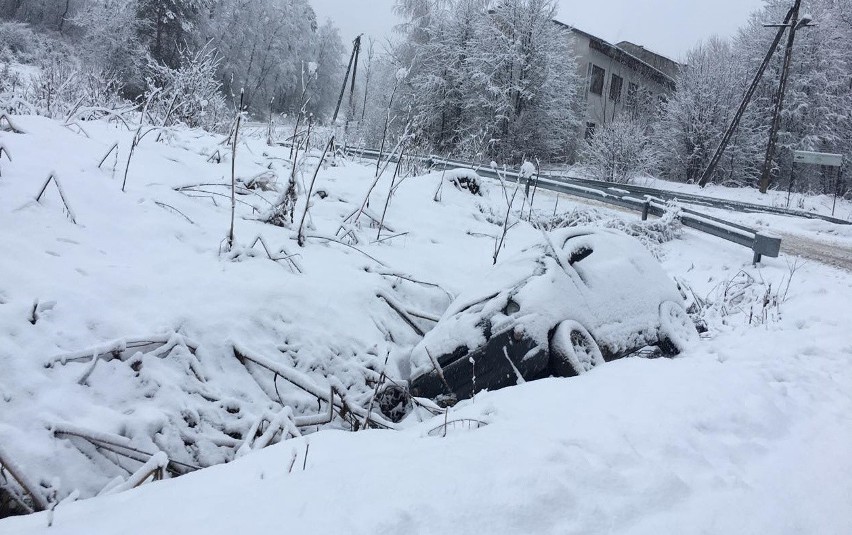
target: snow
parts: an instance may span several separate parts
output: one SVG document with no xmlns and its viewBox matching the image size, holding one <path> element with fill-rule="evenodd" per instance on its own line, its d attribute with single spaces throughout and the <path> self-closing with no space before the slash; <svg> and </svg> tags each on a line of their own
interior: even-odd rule
<svg viewBox="0 0 852 535">
<path fill-rule="evenodd" d="M 761 194 L 757 189 L 729 187 L 715 184 L 709 184 L 703 188 L 695 184 L 680 183 L 651 178 L 646 178 L 635 181 L 636 185 L 666 190 L 729 200 L 816 213 L 831 216 L 834 199 L 832 195 L 805 195 L 798 193 L 791 193 L 788 203 L 788 194 L 783 188 L 770 190 L 765 194 Z M 838 197 L 834 209 L 834 217 L 848 221 L 852 221 L 852 201 Z M 704 210 L 703 205 L 699 210 Z"/>
<path fill-rule="evenodd" d="M 137 147 L 124 194 L 120 183 L 133 132 L 100 122 L 82 122 L 91 139 L 43 118 L 15 117 L 26 134 L 0 133 L 15 159 L 3 162 L 0 195 L 0 447 L 31 481 L 54 482 L 60 500 L 78 491 L 82 499 L 129 481 L 144 463 L 124 460 L 125 470 L 76 439 L 53 435 L 64 428 L 127 444 L 155 458 L 211 467 L 123 492 L 58 504 L 48 529 L 48 513 L 0 519 L 0 534 L 61 533 L 234 533 L 248 531 L 379 533 L 852 533 L 852 455 L 852 368 L 847 316 L 852 290 L 850 273 L 809 260 L 790 271 L 795 259 L 784 254 L 752 268 L 750 250 L 692 231 L 654 248 L 666 272 L 708 305 L 701 312 L 709 330 L 676 359 L 628 358 L 598 366 L 577 378 L 533 381 L 495 392 L 484 392 L 437 417 L 419 408 L 395 430 L 350 431 L 339 418 L 322 431 L 293 424 L 321 422 L 329 407 L 294 385 L 293 381 L 327 395 L 334 385 L 363 416 L 379 374 L 402 378 L 410 350 L 421 338 L 379 294 L 405 307 L 420 329 L 428 332 L 455 296 L 475 286 L 489 267 L 507 206 L 500 184 L 492 183 L 478 195 L 450 186 L 435 200 L 442 173 L 402 179 L 388 207 L 386 223 L 403 236 L 378 242 L 366 216 L 342 244 L 317 237 L 333 237 L 345 217 L 358 209 L 376 169 L 347 161 L 320 171 L 310 213 L 307 247 L 297 247 L 295 231 L 256 221 L 277 192 L 240 193 L 235 236 L 244 251 L 261 235 L 272 252 L 296 253 L 302 273 L 259 252 L 233 261 L 218 253 L 230 219 L 225 187 L 206 186 L 193 193 L 174 191 L 180 185 L 229 182 L 229 163 L 206 162 L 223 139 L 194 130 L 173 129 L 157 143 L 152 133 Z M 247 128 L 236 163 L 239 178 L 271 171 L 286 182 L 288 148 L 265 146 L 265 131 Z M 520 218 L 518 196 L 501 258 L 507 258 L 541 240 L 541 233 Z M 826 223 L 748 214 L 770 225 L 782 220 L 805 236 L 835 237 L 845 244 L 850 237 Z M 33 199 L 51 170 L 55 170 L 77 223 L 70 222 L 52 188 L 40 204 Z M 607 225 L 561 195 L 557 217 Z M 535 207 L 542 219 L 552 214 L 557 197 L 539 189 Z M 234 345 L 273 368 L 290 373 L 290 380 L 235 356 Z M 117 169 L 96 166 L 116 140 L 120 147 Z M 383 206 L 392 168 L 371 195 L 371 207 Z M 262 418 L 281 429 L 276 436 L 249 433 Z M 305 163 L 306 179 L 317 161 L 316 151 Z"/>
</svg>

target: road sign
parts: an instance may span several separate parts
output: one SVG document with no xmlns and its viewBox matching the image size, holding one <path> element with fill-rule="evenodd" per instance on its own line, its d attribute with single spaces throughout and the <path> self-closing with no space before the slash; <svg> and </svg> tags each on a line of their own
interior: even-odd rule
<svg viewBox="0 0 852 535">
<path fill-rule="evenodd" d="M 842 167 L 843 163 L 843 155 L 839 154 L 825 153 L 806 151 L 794 151 L 794 155 L 793 159 L 795 163 L 820 165 L 836 167 Z"/>
</svg>

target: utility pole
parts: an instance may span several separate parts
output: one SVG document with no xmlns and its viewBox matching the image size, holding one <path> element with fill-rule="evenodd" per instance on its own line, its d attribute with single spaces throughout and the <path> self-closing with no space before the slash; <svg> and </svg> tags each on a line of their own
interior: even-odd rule
<svg viewBox="0 0 852 535">
<path fill-rule="evenodd" d="M 706 186 L 713 174 L 726 148 L 738 126 L 740 121 L 758 86 L 766 69 L 770 62 L 784 34 L 793 14 L 792 8 L 787 14 L 782 24 L 778 25 L 779 29 L 773 42 L 768 51 L 731 122 L 728 128 L 724 134 L 721 141 L 699 181 L 699 185 L 702 187 Z"/>
<path fill-rule="evenodd" d="M 761 193 L 766 193 L 770 184 L 774 170 L 773 161 L 777 143 L 778 134 L 789 72 L 796 31 L 800 27 L 799 14 L 801 0 L 796 1 L 791 11 L 792 15 L 788 24 L 789 30 L 784 59 L 779 85 L 775 98 L 772 122 L 759 188 Z M 810 20 L 803 20 L 806 25 Z"/>
<path fill-rule="evenodd" d="M 350 73 L 353 67 L 353 62 L 357 73 L 357 65 L 359 56 L 361 40 L 362 35 L 358 35 L 353 42 L 353 49 L 349 61 L 343 83 L 332 120 L 332 124 L 336 122 L 346 88 Z M 355 76 L 353 74 L 350 92 L 350 102 L 352 99 L 352 93 L 354 92 L 355 82 Z"/>
</svg>

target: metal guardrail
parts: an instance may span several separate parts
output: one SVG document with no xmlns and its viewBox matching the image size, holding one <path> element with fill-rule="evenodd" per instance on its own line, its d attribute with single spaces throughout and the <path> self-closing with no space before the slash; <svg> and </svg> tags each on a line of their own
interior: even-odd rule
<svg viewBox="0 0 852 535">
<path fill-rule="evenodd" d="M 835 224 L 852 225 L 852 221 L 817 213 L 719 198 L 634 185 L 628 184 L 614 184 L 606 182 L 588 179 L 557 172 L 549 171 L 540 175 L 541 177 L 565 183 L 605 190 L 613 189 L 641 197 L 650 196 L 668 201 L 676 201 L 705 206 L 712 208 L 748 213 L 765 213 L 812 219 L 819 219 Z M 424 160 L 430 160 L 437 166 L 449 165 L 455 167 L 473 168 L 482 174 L 491 170 L 474 163 L 457 160 L 448 160 L 435 155 L 431 155 L 427 157 L 418 157 Z M 349 148 L 348 152 L 356 154 L 362 154 L 366 157 L 374 157 L 378 154 L 378 150 L 370 149 Z"/>
<path fill-rule="evenodd" d="M 765 213 L 811 219 L 819 219 L 835 224 L 852 225 L 852 221 L 842 219 L 822 214 L 773 206 L 769 206 L 732 200 L 679 192 L 626 184 L 613 185 L 605 182 L 579 178 L 561 174 L 551 174 L 550 176 L 564 182 L 591 185 L 603 188 L 617 188 L 641 196 L 648 195 L 662 199 L 706 206 L 708 207 L 746 213 Z"/>
<path fill-rule="evenodd" d="M 616 187 L 609 183 L 583 180 L 579 184 L 573 180 L 555 179 L 551 177 L 537 177 L 537 187 L 640 212 L 644 221 L 649 215 L 662 216 L 667 208 L 667 199 L 648 194 L 638 194 L 639 192 L 620 185 Z M 686 208 L 681 208 L 681 223 L 685 226 L 749 248 L 753 251 L 753 263 L 759 262 L 763 256 L 777 258 L 780 252 L 781 239 L 744 226 Z M 472 168 L 480 175 L 488 178 L 499 179 L 497 172 L 490 168 L 485 168 L 466 162 L 421 156 L 416 158 L 423 161 L 430 160 L 433 168 L 443 169 L 462 168 Z M 378 158 L 379 151 L 371 149 L 345 148 L 346 153 L 372 159 Z M 517 172 L 510 171 L 501 172 L 505 179 L 512 182 L 520 182 L 524 180 Z"/>
</svg>

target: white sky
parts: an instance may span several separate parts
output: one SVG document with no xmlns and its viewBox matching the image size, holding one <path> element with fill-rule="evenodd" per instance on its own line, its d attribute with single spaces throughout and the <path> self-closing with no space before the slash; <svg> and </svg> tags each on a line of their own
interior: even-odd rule
<svg viewBox="0 0 852 535">
<path fill-rule="evenodd" d="M 749 14 L 763 4 L 763 0 L 559 0 L 560 7 L 559 20 L 612 42 L 628 40 L 675 59 L 680 59 L 685 52 L 700 40 L 715 34 L 726 36 L 733 35 L 737 28 L 745 23 Z M 382 39 L 390 34 L 398 20 L 391 10 L 395 0 L 310 0 L 321 22 L 330 17 L 340 29 L 344 41 L 351 41 L 360 32 Z"/>
</svg>

